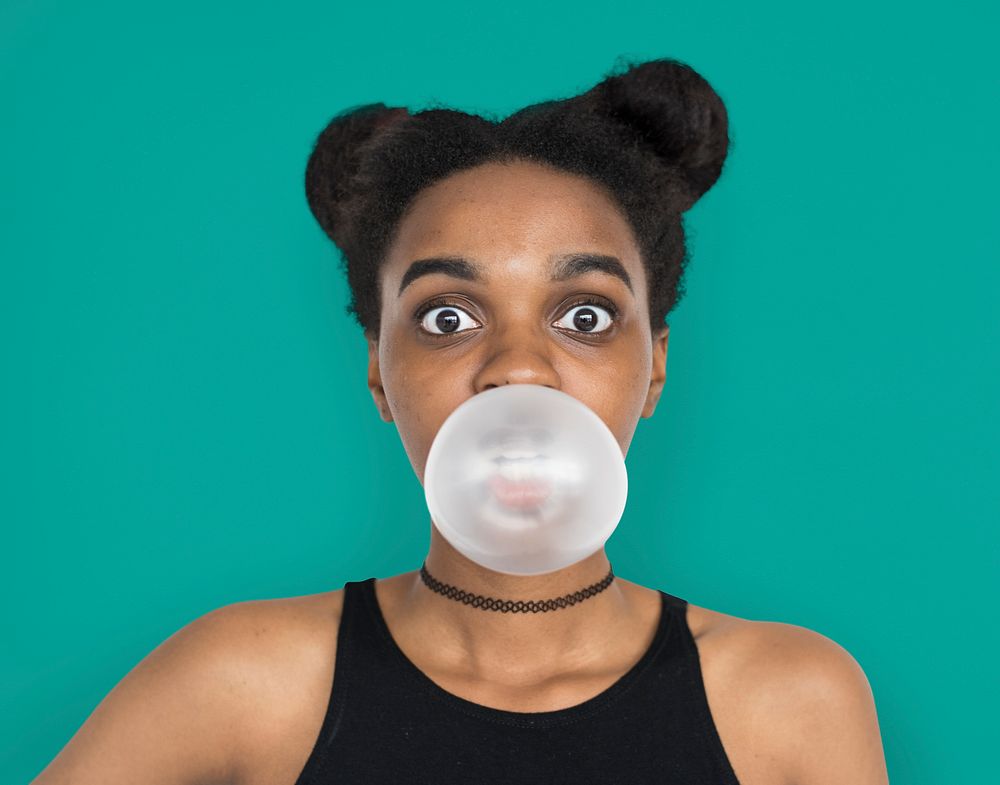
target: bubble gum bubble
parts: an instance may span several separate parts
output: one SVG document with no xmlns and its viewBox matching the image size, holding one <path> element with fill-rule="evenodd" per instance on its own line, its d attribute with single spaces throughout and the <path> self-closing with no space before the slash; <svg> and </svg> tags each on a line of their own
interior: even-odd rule
<svg viewBox="0 0 1000 785">
<path fill-rule="evenodd" d="M 458 551 L 489 570 L 520 575 L 536 575 L 558 570 L 582 560 L 600 549 L 615 530 L 624 511 L 627 495 L 627 472 L 619 443 L 599 416 L 579 400 L 558 390 L 535 384 L 511 384 L 484 391 L 463 402 L 441 426 L 430 448 L 424 474 L 425 499 L 434 525 Z"/>
</svg>

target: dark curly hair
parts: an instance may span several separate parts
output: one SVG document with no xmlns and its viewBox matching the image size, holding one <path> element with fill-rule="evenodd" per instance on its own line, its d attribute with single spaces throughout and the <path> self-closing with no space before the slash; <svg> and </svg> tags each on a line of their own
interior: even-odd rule
<svg viewBox="0 0 1000 785">
<path fill-rule="evenodd" d="M 380 335 L 380 267 L 408 205 L 421 190 L 452 173 L 490 162 L 528 161 L 587 176 L 620 205 L 635 234 L 648 280 L 650 325 L 655 335 L 683 294 L 682 275 L 688 260 L 682 216 L 719 178 L 730 145 L 725 104 L 706 80 L 687 64 L 666 58 L 636 63 L 620 60 L 600 83 L 578 96 L 529 105 L 500 121 L 446 108 L 432 108 L 410 114 L 409 109 L 375 103 L 349 108 L 333 118 L 317 138 L 305 170 L 305 189 L 309 207 L 322 229 L 343 252 L 352 300 L 345 310 L 375 339 Z"/>
</svg>

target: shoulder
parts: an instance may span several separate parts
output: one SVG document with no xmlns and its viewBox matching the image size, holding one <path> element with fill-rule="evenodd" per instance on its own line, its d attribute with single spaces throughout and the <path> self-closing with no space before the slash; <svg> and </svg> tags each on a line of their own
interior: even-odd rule
<svg viewBox="0 0 1000 785">
<path fill-rule="evenodd" d="M 780 771 L 785 782 L 796 785 L 819 785 L 849 781 L 862 785 L 881 785 L 888 782 L 873 694 L 865 672 L 853 655 L 833 639 L 806 627 L 782 622 L 749 620 L 691 605 L 689 619 L 702 661 L 709 702 L 714 696 L 721 722 L 730 730 L 729 736 L 751 746 L 755 754 L 743 756 L 745 769 L 769 760 L 773 771 Z"/>
<path fill-rule="evenodd" d="M 343 606 L 343 589 L 323 593 L 285 598 L 241 601 L 212 610 L 190 623 L 177 634 L 185 639 L 187 645 L 205 649 L 225 665 L 239 672 L 248 667 L 269 666 L 275 659 L 285 662 L 289 656 L 307 656 L 318 648 L 324 651 L 330 643 L 330 624 L 338 624 Z M 294 651 L 289 651 L 289 644 L 295 644 Z"/>
<path fill-rule="evenodd" d="M 273 733 L 274 723 L 290 722 L 289 731 L 316 732 L 309 724 L 318 713 L 321 722 L 326 695 L 309 695 L 307 691 L 325 680 L 333 682 L 329 667 L 335 650 L 341 591 L 290 599 L 239 602 L 213 610 L 184 625 L 150 652 L 118 682 L 35 781 L 41 785 L 69 783 L 112 783 L 141 781 L 154 769 L 165 784 L 207 781 L 244 782 L 247 762 L 257 763 L 257 742 Z"/>
<path fill-rule="evenodd" d="M 238 709 L 240 740 L 234 746 L 236 780 L 241 783 L 294 781 L 308 758 L 324 718 L 332 686 L 344 589 L 324 593 L 287 598 L 238 602 L 208 613 L 194 624 L 202 629 L 195 634 L 202 636 L 227 674 L 224 682 L 233 696 L 218 699 Z"/>
</svg>

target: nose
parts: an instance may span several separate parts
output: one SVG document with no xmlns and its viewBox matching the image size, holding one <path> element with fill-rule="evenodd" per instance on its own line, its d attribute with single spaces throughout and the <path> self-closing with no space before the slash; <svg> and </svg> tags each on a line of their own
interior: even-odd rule
<svg viewBox="0 0 1000 785">
<path fill-rule="evenodd" d="M 493 343 L 486 350 L 486 358 L 474 381 L 475 391 L 479 392 L 508 384 L 536 384 L 559 390 L 561 386 L 561 380 L 551 361 L 550 350 L 546 343 L 551 338 L 528 330 L 509 329 L 498 335 Z"/>
</svg>

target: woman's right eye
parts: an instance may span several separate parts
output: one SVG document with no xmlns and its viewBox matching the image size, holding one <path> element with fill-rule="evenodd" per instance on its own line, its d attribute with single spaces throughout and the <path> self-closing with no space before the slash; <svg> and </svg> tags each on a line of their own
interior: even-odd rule
<svg viewBox="0 0 1000 785">
<path fill-rule="evenodd" d="M 434 336 L 448 335 L 464 331 L 462 328 L 463 316 L 467 326 L 470 321 L 472 327 L 481 326 L 478 322 L 471 318 L 465 310 L 453 305 L 445 305 L 443 306 L 431 307 L 421 313 L 418 318 L 420 326 L 427 332 Z"/>
</svg>

